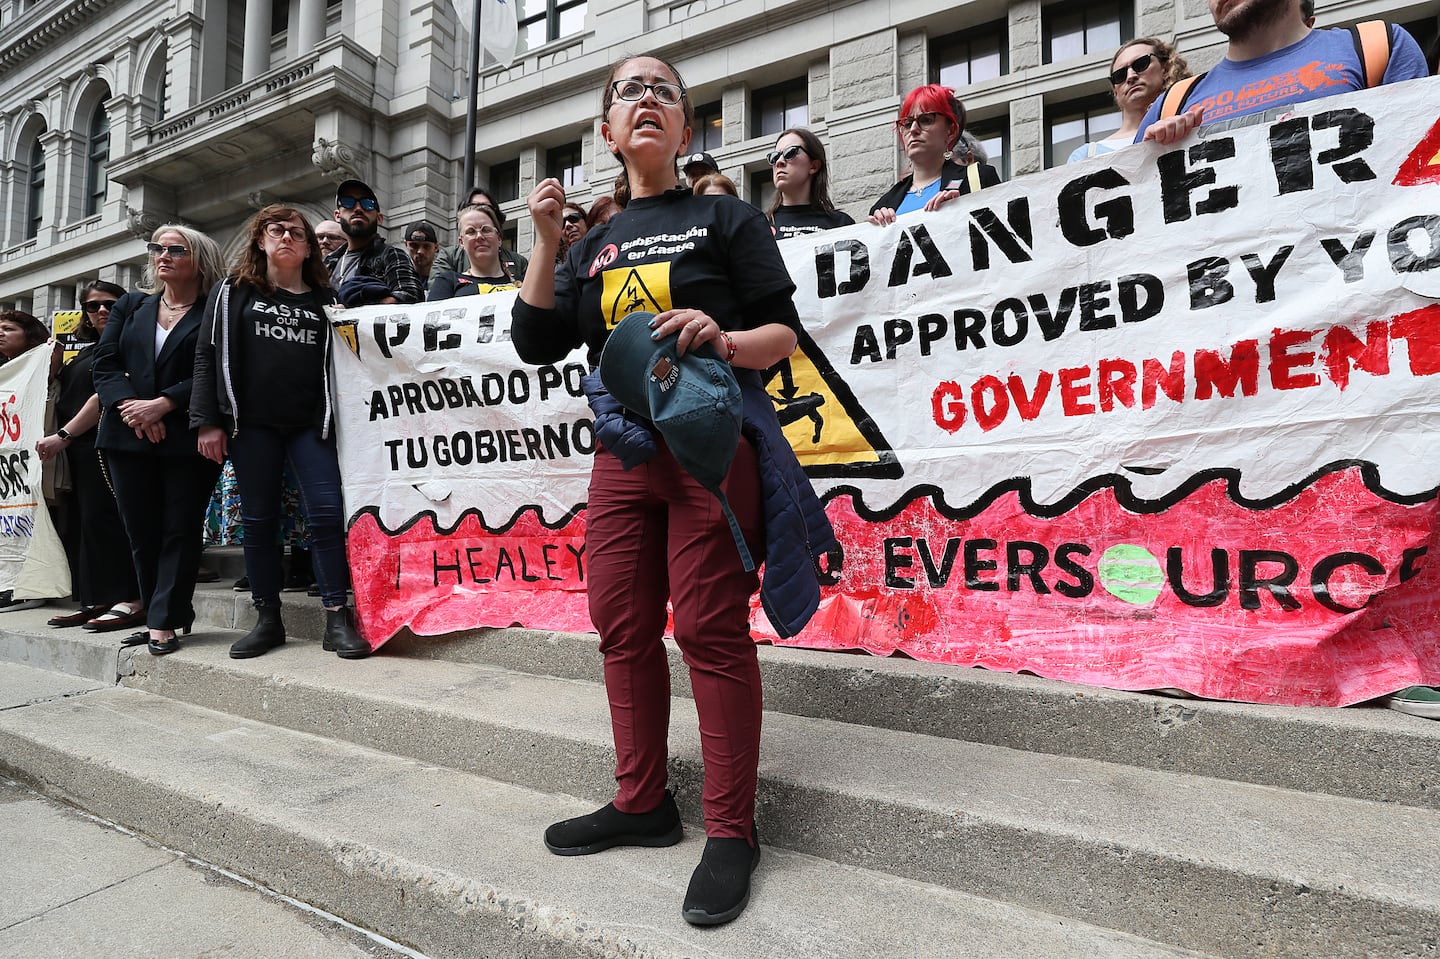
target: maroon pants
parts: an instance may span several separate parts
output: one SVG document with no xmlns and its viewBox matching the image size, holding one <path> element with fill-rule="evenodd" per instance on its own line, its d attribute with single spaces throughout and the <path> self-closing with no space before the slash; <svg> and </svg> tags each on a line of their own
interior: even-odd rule
<svg viewBox="0 0 1440 959">
<path fill-rule="evenodd" d="M 748 628 L 749 598 L 758 586 L 757 574 L 745 572 L 717 498 L 687 475 L 664 446 L 650 462 L 626 472 L 617 458 L 602 449 L 596 454 L 585 515 L 589 613 L 599 632 L 617 756 L 617 810 L 635 813 L 649 811 L 661 803 L 666 788 L 670 699 L 669 671 L 663 641 L 667 597 L 673 605 L 675 637 L 689 668 L 699 721 L 705 775 L 703 801 L 707 837 L 750 838 L 754 813 L 762 707 L 761 680 L 755 646 Z M 760 556 L 763 541 L 758 470 L 755 449 L 743 438 L 723 488 L 754 556 Z"/>
</svg>

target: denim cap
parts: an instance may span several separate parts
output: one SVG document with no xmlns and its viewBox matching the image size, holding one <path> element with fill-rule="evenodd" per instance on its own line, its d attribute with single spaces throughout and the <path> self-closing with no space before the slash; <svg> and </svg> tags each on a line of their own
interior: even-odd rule
<svg viewBox="0 0 1440 959">
<path fill-rule="evenodd" d="M 608 336 L 600 358 L 599 375 L 606 390 L 626 408 L 652 422 L 677 462 L 689 475 L 718 498 L 747 572 L 756 567 L 722 488 L 741 438 L 742 396 L 733 369 L 706 343 L 680 357 L 677 350 L 678 333 L 654 340 L 650 324 L 656 314 L 638 311 L 624 317 Z"/>
</svg>

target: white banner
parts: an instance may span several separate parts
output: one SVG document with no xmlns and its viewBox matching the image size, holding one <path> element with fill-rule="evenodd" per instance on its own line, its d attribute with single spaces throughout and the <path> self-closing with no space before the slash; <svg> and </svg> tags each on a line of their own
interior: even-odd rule
<svg viewBox="0 0 1440 959">
<path fill-rule="evenodd" d="M 15 599 L 58 598 L 70 595 L 71 585 L 68 563 L 42 495 L 41 464 L 34 445 L 44 434 L 44 420 L 51 352 L 48 345 L 31 349 L 0 367 L 0 591 L 11 590 Z"/>
</svg>

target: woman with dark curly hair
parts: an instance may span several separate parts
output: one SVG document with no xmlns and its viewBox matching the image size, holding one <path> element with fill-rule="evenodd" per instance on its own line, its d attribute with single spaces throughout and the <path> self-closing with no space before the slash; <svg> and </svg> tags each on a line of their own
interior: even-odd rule
<svg viewBox="0 0 1440 959">
<path fill-rule="evenodd" d="M 96 632 L 128 629 L 145 624 L 145 616 L 133 564 L 128 561 L 130 546 L 116 503 L 102 472 L 95 448 L 96 429 L 100 416 L 100 402 L 94 386 L 93 372 L 97 351 L 87 347 L 59 371 L 55 409 L 56 431 L 35 443 L 41 460 L 66 457 L 71 483 L 71 501 L 64 540 L 74 568 L 74 596 L 82 606 L 77 612 L 54 617 L 47 622 L 52 627 L 82 626 Z M 111 310 L 127 291 L 115 284 L 96 279 L 83 287 L 80 298 L 83 317 L 75 338 L 88 344 L 99 340 L 109 321 Z M 138 645 L 140 641 L 131 638 L 125 644 Z"/>
<path fill-rule="evenodd" d="M 230 276 L 214 288 L 206 305 L 195 359 L 195 397 L 189 422 L 198 429 L 199 453 L 219 466 L 230 455 L 241 500 L 246 571 L 257 612 L 257 625 L 230 647 L 231 658 L 257 657 L 287 641 L 280 605 L 282 578 L 278 541 L 284 468 L 288 461 L 298 484 L 312 543 L 312 558 L 326 614 L 323 648 L 345 658 L 368 657 L 372 649 L 356 632 L 346 600 L 347 574 L 341 482 L 328 377 L 331 336 L 325 308 L 337 302 L 314 231 L 298 210 L 275 203 L 260 210 L 244 229 L 246 240 Z"/>
<path fill-rule="evenodd" d="M 1112 94 L 1121 112 L 1121 125 L 1115 132 L 1100 140 L 1082 144 L 1070 154 L 1067 163 L 1075 163 L 1092 157 L 1104 155 L 1132 144 L 1147 111 L 1155 99 L 1177 81 L 1190 76 L 1189 66 L 1173 45 L 1155 37 L 1143 37 L 1126 42 L 1111 59 L 1109 78 Z"/>
</svg>

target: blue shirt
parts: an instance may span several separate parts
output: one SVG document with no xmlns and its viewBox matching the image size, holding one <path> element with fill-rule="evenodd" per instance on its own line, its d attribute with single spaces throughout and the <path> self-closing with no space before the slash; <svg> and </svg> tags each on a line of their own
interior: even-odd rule
<svg viewBox="0 0 1440 959">
<path fill-rule="evenodd" d="M 1202 122 L 1206 124 L 1262 111 L 1278 106 L 1313 100 L 1365 88 L 1364 71 L 1349 29 L 1318 29 L 1292 45 L 1248 61 L 1223 59 L 1191 88 L 1186 110 L 1198 104 L 1204 107 Z M 1391 25 L 1392 54 L 1381 83 L 1388 84 L 1430 75 L 1417 42 L 1400 26 Z M 1150 106 L 1134 140 L 1140 143 L 1149 125 L 1157 120 L 1164 100 L 1163 95 Z"/>
<path fill-rule="evenodd" d="M 929 200 L 938 194 L 943 177 L 918 192 L 912 190 L 906 193 L 905 198 L 895 212 L 898 215 L 922 209 Z"/>
</svg>

